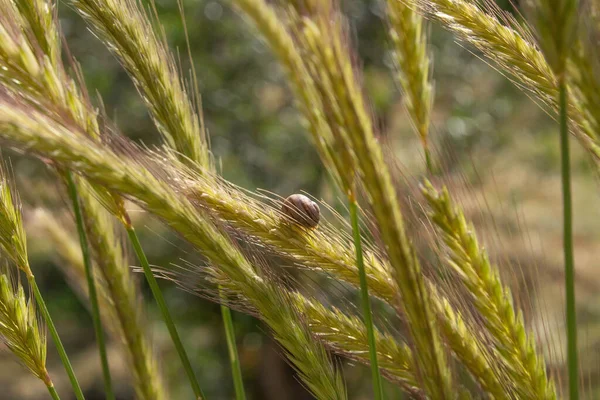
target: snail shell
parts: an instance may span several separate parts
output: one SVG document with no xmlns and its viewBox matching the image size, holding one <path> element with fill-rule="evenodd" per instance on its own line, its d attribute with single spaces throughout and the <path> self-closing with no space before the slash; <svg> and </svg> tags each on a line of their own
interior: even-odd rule
<svg viewBox="0 0 600 400">
<path fill-rule="evenodd" d="M 318 205 L 308 197 L 301 194 L 292 194 L 283 201 L 281 209 L 282 213 L 295 223 L 306 228 L 315 228 L 318 224 L 320 220 L 320 210 Z"/>
</svg>

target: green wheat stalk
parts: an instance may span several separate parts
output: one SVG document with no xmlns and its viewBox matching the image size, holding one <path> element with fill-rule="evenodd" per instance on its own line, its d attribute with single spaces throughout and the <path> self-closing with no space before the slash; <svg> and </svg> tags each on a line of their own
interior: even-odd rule
<svg viewBox="0 0 600 400">
<path fill-rule="evenodd" d="M 84 219 L 76 185 L 72 173 L 68 172 L 65 174 L 66 180 L 66 184 L 70 199 L 73 206 L 78 233 L 80 240 L 80 245 L 82 252 L 87 284 L 88 284 L 88 294 L 92 311 L 93 324 L 98 347 L 103 375 L 106 397 L 110 400 L 114 400 L 115 396 L 112 386 L 112 382 L 106 349 L 104 334 L 102 326 L 96 286 L 95 280 L 93 275 L 91 258 Z"/>
<path fill-rule="evenodd" d="M 576 306 L 575 291 L 575 270 L 573 250 L 571 176 L 569 141 L 569 96 L 567 84 L 568 80 L 568 60 L 577 38 L 578 1 L 574 0 L 560 0 L 556 1 L 538 0 L 532 11 L 534 23 L 541 49 L 556 78 L 558 89 L 558 99 L 561 160 L 562 194 L 563 204 L 563 247 L 565 270 L 566 315 L 567 337 L 567 358 L 569 382 L 569 399 L 574 400 L 579 400 L 579 368 L 577 340 Z"/>
<path fill-rule="evenodd" d="M 370 345 L 371 372 L 374 395 L 375 399 L 383 399 L 382 383 L 378 363 L 372 313 L 363 256 L 358 211 L 358 203 L 356 197 L 356 163 L 352 152 L 344 143 L 344 138 L 347 134 L 343 128 L 343 117 L 338 103 L 329 102 L 324 98 L 323 93 L 331 89 L 331 81 L 327 76 L 321 75 L 314 78 L 315 88 L 322 100 L 323 113 L 328 124 L 332 135 L 332 144 L 334 151 L 324 146 L 321 153 L 328 153 L 328 157 L 324 158 L 324 162 L 333 161 L 332 166 L 337 167 L 333 174 L 334 178 L 336 177 L 342 191 L 346 194 L 350 215 L 354 243 L 356 264 L 358 272 L 360 287 L 360 298 L 364 321 Z M 297 15 L 300 31 L 304 31 L 313 20 L 323 21 L 331 19 L 332 5 L 328 1 L 318 4 L 294 4 L 297 14 L 304 10 L 309 15 L 302 19 Z M 306 63 L 310 73 L 318 70 L 316 66 Z M 332 29 L 328 33 L 332 35 L 337 35 L 337 31 Z M 345 168 L 339 167 L 345 164 Z M 315 44 L 314 39 L 311 44 Z"/>
<path fill-rule="evenodd" d="M 95 254 L 95 259 L 111 297 L 115 305 L 114 309 L 124 337 L 130 351 L 130 361 L 133 366 L 137 393 L 140 398 L 149 399 L 161 398 L 165 397 L 156 368 L 156 363 L 153 359 L 146 340 L 138 304 L 138 295 L 129 268 L 118 239 L 109 233 L 115 229 L 109 215 L 100 205 L 98 201 L 93 201 L 94 192 L 90 185 L 81 179 L 79 183 L 81 197 L 89 197 L 84 201 L 86 218 L 85 225 L 89 234 L 89 242 Z"/>
</svg>

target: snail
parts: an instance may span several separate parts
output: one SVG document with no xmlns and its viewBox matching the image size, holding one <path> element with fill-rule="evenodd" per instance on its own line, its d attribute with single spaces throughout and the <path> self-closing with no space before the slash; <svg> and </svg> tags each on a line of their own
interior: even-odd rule
<svg viewBox="0 0 600 400">
<path fill-rule="evenodd" d="M 299 225 L 306 228 L 314 228 L 318 225 L 320 218 L 320 210 L 318 205 L 308 197 L 301 194 L 292 194 L 283 201 L 281 209 L 282 213 L 289 219 Z"/>
</svg>

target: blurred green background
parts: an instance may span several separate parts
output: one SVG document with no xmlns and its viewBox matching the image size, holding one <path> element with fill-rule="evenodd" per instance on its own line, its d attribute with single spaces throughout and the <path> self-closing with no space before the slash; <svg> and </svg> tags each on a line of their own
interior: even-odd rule
<svg viewBox="0 0 600 400">
<path fill-rule="evenodd" d="M 555 342 L 542 333 L 562 331 L 562 296 L 560 198 L 558 137 L 555 123 L 531 99 L 497 71 L 436 26 L 429 26 L 435 90 L 432 135 L 441 157 L 446 160 L 449 180 L 507 278 L 513 282 L 517 299 L 533 305 L 526 318 L 539 333 L 542 346 Z M 338 208 L 340 204 L 325 171 L 311 146 L 294 104 L 282 70 L 255 31 L 232 9 L 229 1 L 184 0 L 184 9 L 193 59 L 202 95 L 204 113 L 213 151 L 224 178 L 248 190 L 264 189 L 283 196 L 304 190 Z M 364 69 L 364 85 L 383 138 L 402 174 L 412 180 L 424 171 L 420 148 L 405 112 L 393 70 L 382 1 L 343 1 L 343 8 L 350 20 L 352 37 Z M 159 143 L 159 137 L 138 94 L 122 68 L 67 4 L 61 4 L 59 14 L 65 38 L 73 56 L 80 62 L 90 93 L 101 95 L 108 114 L 127 137 L 149 146 Z M 583 370 L 591 375 L 597 373 L 600 306 L 598 299 L 600 284 L 596 268 L 600 239 L 597 181 L 583 152 L 574 145 L 575 220 L 581 336 Z M 29 229 L 29 245 L 33 265 L 50 308 L 90 400 L 102 398 L 102 384 L 91 319 L 83 302 L 72 292 L 58 267 L 54 248 L 34 229 Z M 208 399 L 234 398 L 219 307 L 163 282 L 165 294 Z M 233 313 L 246 388 L 251 399 L 308 399 L 261 323 L 250 316 Z M 42 206 L 56 212 L 65 205 L 65 195 L 46 168 L 26 157 L 10 155 L 29 222 L 35 228 L 34 209 Z M 160 267 L 195 259 L 188 246 L 160 224 L 140 212 L 133 214 L 151 263 Z M 151 334 L 173 399 L 192 399 L 188 384 L 154 305 L 147 301 L 147 329 Z M 19 367 L 7 351 L 0 353 L 0 399 L 45 399 L 44 387 Z M 184 33 L 176 0 L 156 0 L 156 7 L 171 48 L 181 55 L 183 71 L 189 70 Z M 369 371 L 361 366 L 345 365 L 345 378 L 353 399 L 370 399 Z M 116 343 L 111 343 L 111 361 L 120 399 L 134 398 Z M 54 350 L 50 350 L 50 365 L 60 389 L 66 382 Z M 551 365 L 560 368 L 562 355 L 548 354 Z M 389 387 L 389 399 L 400 395 Z M 150 298 L 147 287 L 141 284 L 146 300 Z M 522 270 L 524 279 L 512 279 Z M 545 326 L 538 311 L 543 310 Z"/>
</svg>

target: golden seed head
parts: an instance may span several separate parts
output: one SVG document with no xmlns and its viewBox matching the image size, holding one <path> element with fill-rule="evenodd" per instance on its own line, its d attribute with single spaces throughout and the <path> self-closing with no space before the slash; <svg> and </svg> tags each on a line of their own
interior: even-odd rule
<svg viewBox="0 0 600 400">
<path fill-rule="evenodd" d="M 281 212 L 294 222 L 306 228 L 315 228 L 318 224 L 320 220 L 320 210 L 318 204 L 313 201 L 308 197 L 301 194 L 293 194 L 286 198 L 282 204 Z"/>
</svg>

